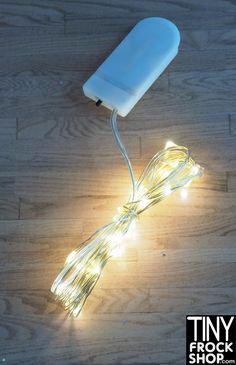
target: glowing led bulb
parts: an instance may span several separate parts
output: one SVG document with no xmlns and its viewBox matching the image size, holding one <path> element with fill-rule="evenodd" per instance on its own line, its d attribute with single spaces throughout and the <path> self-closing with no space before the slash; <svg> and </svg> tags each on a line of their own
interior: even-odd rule
<svg viewBox="0 0 236 365">
<path fill-rule="evenodd" d="M 80 316 L 81 316 L 80 309 L 81 311 L 81 306 L 77 306 L 72 312 L 73 316 L 76 317 L 77 317 L 80 312 Z"/>
<path fill-rule="evenodd" d="M 99 266 L 98 265 L 96 266 L 92 269 L 92 273 L 95 275 L 100 274 L 101 270 Z"/>
<path fill-rule="evenodd" d="M 187 199 L 188 195 L 188 189 L 184 188 L 182 190 L 181 188 L 180 194 L 182 199 L 185 200 Z"/>
<path fill-rule="evenodd" d="M 165 149 L 167 149 L 171 147 L 175 147 L 177 145 L 175 143 L 170 140 L 168 140 L 165 145 Z"/>
<path fill-rule="evenodd" d="M 168 177 L 170 173 L 170 172 L 166 170 L 162 170 L 160 173 L 161 177 L 164 179 Z"/>
<path fill-rule="evenodd" d="M 112 253 L 111 253 L 113 257 L 118 257 L 122 256 L 123 252 L 124 252 L 124 248 L 119 245 L 120 246 L 118 246 L 112 250 Z"/>
<path fill-rule="evenodd" d="M 125 236 L 126 239 L 134 240 L 136 236 L 135 231 L 136 226 L 136 222 L 137 221 L 133 220 L 130 225 L 128 230 Z"/>
<path fill-rule="evenodd" d="M 108 259 L 112 255 L 117 257 L 121 256 L 124 245 L 119 243 L 129 234 L 134 230 L 136 218 L 146 209 L 159 202 L 176 190 L 180 188 L 182 198 L 186 200 L 187 194 L 186 185 L 197 176 L 201 175 L 202 169 L 190 156 L 190 152 L 184 147 L 174 145 L 172 141 L 166 144 L 167 149 L 154 156 L 136 184 L 134 199 L 128 201 L 125 205 L 118 209 L 117 215 L 112 222 L 97 230 L 84 244 L 80 246 L 69 255 L 65 265 L 53 283 L 51 290 L 57 297 L 74 316 L 78 315 L 102 272 L 102 270 Z M 164 180 L 160 178 L 165 174 L 169 172 L 168 177 Z M 135 231 L 134 236 L 137 235 L 137 231 Z"/>
<path fill-rule="evenodd" d="M 170 165 L 172 168 L 176 168 L 179 164 L 179 162 L 177 159 L 176 161 L 172 161 L 171 160 Z"/>
<path fill-rule="evenodd" d="M 120 243 L 122 241 L 123 235 L 122 233 L 116 233 L 114 234 L 109 237 L 109 241 L 114 244 Z"/>
<path fill-rule="evenodd" d="M 137 221 L 133 220 L 130 225 L 129 228 L 129 232 L 135 231 L 134 230 L 136 227 L 136 222 Z"/>
<path fill-rule="evenodd" d="M 183 186 L 188 187 L 189 187 L 192 182 L 192 180 L 190 180 Z"/>
<path fill-rule="evenodd" d="M 199 172 L 199 167 L 200 166 L 196 165 L 192 167 L 194 168 L 191 169 L 191 173 L 194 175 L 197 175 Z"/>
<path fill-rule="evenodd" d="M 148 191 L 147 188 L 142 185 L 141 184 L 138 188 L 136 197 L 139 198 L 142 196 Z"/>
<path fill-rule="evenodd" d="M 114 223 L 115 222 L 118 222 L 119 220 L 119 216 L 117 215 L 116 214 L 113 218 Z"/>
<path fill-rule="evenodd" d="M 139 204 L 139 207 L 142 209 L 146 208 L 150 202 L 149 199 L 148 199 L 144 197 L 145 198 L 142 198 Z"/>
<path fill-rule="evenodd" d="M 66 264 L 67 264 L 71 263 L 74 258 L 76 255 L 76 251 L 72 251 L 67 257 L 66 260 Z"/>
<path fill-rule="evenodd" d="M 146 186 L 140 185 L 138 189 L 139 192 L 144 194 L 145 193 L 149 190 L 145 187 Z"/>
<path fill-rule="evenodd" d="M 171 189 L 169 185 L 165 185 L 167 186 L 164 186 L 163 193 L 164 196 L 169 196 L 171 193 Z"/>
<path fill-rule="evenodd" d="M 63 282 L 59 284 L 56 289 L 56 293 L 57 295 L 61 295 L 65 289 L 67 285 L 66 282 Z"/>
</svg>

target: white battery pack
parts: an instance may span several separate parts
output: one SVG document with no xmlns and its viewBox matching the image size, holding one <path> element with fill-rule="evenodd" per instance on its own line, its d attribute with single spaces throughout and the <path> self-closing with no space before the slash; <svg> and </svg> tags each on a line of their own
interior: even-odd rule
<svg viewBox="0 0 236 365">
<path fill-rule="evenodd" d="M 112 110 L 115 108 L 120 116 L 125 117 L 165 69 L 177 54 L 180 41 L 180 35 L 176 26 L 167 19 L 155 17 L 146 18 L 137 23 L 130 32 L 101 65 L 91 77 L 87 80 L 83 86 L 84 95 Z"/>
</svg>

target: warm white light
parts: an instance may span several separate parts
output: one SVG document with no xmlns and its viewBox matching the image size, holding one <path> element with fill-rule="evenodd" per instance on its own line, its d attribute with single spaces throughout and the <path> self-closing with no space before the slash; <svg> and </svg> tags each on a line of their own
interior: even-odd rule
<svg viewBox="0 0 236 365">
<path fill-rule="evenodd" d="M 137 197 L 140 198 L 140 196 L 144 195 L 147 191 L 147 188 L 142 185 L 140 185 L 137 192 Z"/>
<path fill-rule="evenodd" d="M 80 317 L 81 317 L 81 313 L 80 312 L 81 308 L 81 306 L 79 306 L 75 308 L 72 312 L 73 316 L 76 317 L 77 317 L 79 313 L 80 313 Z"/>
<path fill-rule="evenodd" d="M 65 282 L 63 282 L 59 284 L 56 289 L 56 293 L 57 295 L 61 295 L 65 289 L 67 285 L 67 283 Z"/>
<path fill-rule="evenodd" d="M 165 149 L 169 149 L 168 148 L 176 146 L 176 144 L 170 140 L 168 140 L 165 145 Z"/>
<path fill-rule="evenodd" d="M 101 270 L 99 266 L 97 266 L 92 269 L 92 273 L 96 275 L 97 274 L 99 274 Z"/>
<path fill-rule="evenodd" d="M 113 218 L 113 220 L 114 222 L 118 222 L 119 218 L 119 215 L 115 215 Z"/>
<path fill-rule="evenodd" d="M 182 190 L 181 188 L 180 194 L 182 199 L 185 200 L 187 199 L 188 195 L 188 189 L 184 188 Z"/>
<path fill-rule="evenodd" d="M 109 239 L 110 242 L 114 244 L 117 244 L 121 242 L 122 241 L 123 235 L 122 233 L 116 233 L 112 235 L 111 235 Z"/>
<path fill-rule="evenodd" d="M 179 164 L 179 162 L 177 159 L 176 161 L 172 161 L 171 160 L 170 165 L 172 168 L 176 168 Z"/>
<path fill-rule="evenodd" d="M 125 238 L 128 240 L 134 240 L 136 237 L 136 222 L 134 219 L 131 223 L 127 233 L 126 232 Z"/>
<path fill-rule="evenodd" d="M 199 172 L 199 167 L 200 166 L 196 165 L 192 167 L 194 168 L 191 169 L 191 173 L 194 175 L 197 175 Z"/>
<path fill-rule="evenodd" d="M 167 186 L 164 186 L 163 193 L 164 196 L 169 196 L 171 193 L 171 189 L 169 185 L 165 185 Z"/>
<path fill-rule="evenodd" d="M 189 187 L 192 182 L 192 180 L 189 180 L 185 185 L 185 187 Z"/>
<path fill-rule="evenodd" d="M 139 204 L 139 207 L 142 209 L 146 208 L 150 202 L 149 199 L 148 199 L 144 197 L 145 198 L 142 198 Z"/>
<path fill-rule="evenodd" d="M 164 170 L 160 172 L 160 174 L 162 177 L 164 179 L 168 177 L 170 173 L 170 171 Z"/>
<path fill-rule="evenodd" d="M 112 251 L 112 256 L 114 257 L 118 257 L 122 256 L 123 252 L 124 252 L 124 248 L 119 245 L 120 246 L 118 246 L 114 249 Z"/>
<path fill-rule="evenodd" d="M 135 231 L 134 230 L 136 227 L 136 222 L 137 221 L 133 220 L 130 225 L 129 228 L 129 232 Z"/>
<path fill-rule="evenodd" d="M 67 257 L 66 262 L 67 264 L 72 262 L 72 261 L 74 258 L 76 254 L 76 251 L 72 251 Z"/>
<path fill-rule="evenodd" d="M 134 230 L 136 218 L 146 209 L 150 206 L 163 200 L 178 188 L 182 188 L 181 195 L 184 200 L 187 197 L 186 184 L 197 176 L 201 176 L 202 168 L 194 162 L 186 148 L 180 146 L 174 147 L 172 142 L 172 147 L 171 151 L 167 149 L 154 156 L 136 184 L 134 199 L 127 202 L 119 212 L 112 222 L 98 229 L 86 242 L 82 247 L 79 246 L 69 257 L 66 264 L 58 275 L 53 284 L 51 290 L 64 305 L 67 310 L 75 316 L 79 314 L 87 298 L 97 281 L 108 258 L 113 255 L 117 257 L 122 254 L 123 244 L 120 248 L 120 242 L 126 238 L 126 232 L 129 233 Z M 167 171 L 170 172 L 168 177 L 164 180 L 160 178 L 162 173 Z M 181 164 L 181 169 L 178 169 L 178 164 Z"/>
</svg>

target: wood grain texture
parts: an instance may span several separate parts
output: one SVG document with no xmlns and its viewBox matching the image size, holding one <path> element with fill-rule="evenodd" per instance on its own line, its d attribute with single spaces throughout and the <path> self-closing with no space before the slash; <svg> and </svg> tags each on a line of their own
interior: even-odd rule
<svg viewBox="0 0 236 365">
<path fill-rule="evenodd" d="M 0 110 L 0 362 L 12 365 L 24 364 L 91 365 L 182 365 L 185 361 L 185 315 L 190 314 L 233 314 L 236 307 L 236 45 L 236 0 L 162 0 L 158 1 L 72 0 L 9 0 L 0 2 Z M 138 20 L 150 16 L 168 17 L 181 29 L 181 44 L 178 56 L 126 118 L 119 118 L 119 128 L 133 163 L 136 178 L 155 153 L 170 139 L 190 147 L 195 159 L 205 167 L 205 176 L 192 184 L 187 201 L 182 201 L 178 192 L 165 202 L 148 210 L 140 217 L 134 237 L 125 240 L 125 251 L 123 256 L 110 261 L 83 311 L 80 319 L 68 318 L 49 290 L 52 282 L 69 252 L 101 226 L 109 222 L 116 213 L 116 209 L 127 201 L 131 187 L 128 172 L 113 140 L 109 124 L 109 112 L 102 107 L 98 108 L 82 94 L 82 84 L 135 24 Z"/>
</svg>

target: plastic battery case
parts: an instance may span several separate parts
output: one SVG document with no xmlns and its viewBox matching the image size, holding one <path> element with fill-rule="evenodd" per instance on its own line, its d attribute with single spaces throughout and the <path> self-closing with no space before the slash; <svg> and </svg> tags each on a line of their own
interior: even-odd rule
<svg viewBox="0 0 236 365">
<path fill-rule="evenodd" d="M 170 21 L 164 18 L 153 17 L 146 18 L 137 23 L 134 27 L 88 80 L 83 84 L 83 90 L 85 95 L 95 101 L 112 110 L 115 108 L 120 116 L 126 116 L 134 106 L 160 75 L 174 58 L 177 54 L 180 41 L 180 35 L 177 27 Z"/>
</svg>

